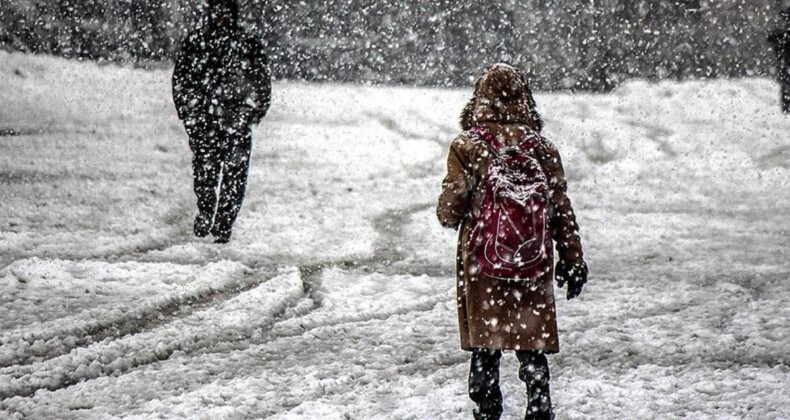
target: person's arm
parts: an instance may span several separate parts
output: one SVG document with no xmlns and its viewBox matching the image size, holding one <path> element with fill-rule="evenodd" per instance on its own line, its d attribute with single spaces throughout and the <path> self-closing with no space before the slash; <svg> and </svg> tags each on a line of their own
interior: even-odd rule
<svg viewBox="0 0 790 420">
<path fill-rule="evenodd" d="M 567 194 L 567 183 L 564 170 L 559 152 L 554 145 L 544 140 L 540 158 L 543 169 L 548 179 L 550 208 L 549 228 L 556 247 L 559 259 L 555 271 L 555 275 L 561 288 L 567 281 L 568 285 L 567 297 L 571 299 L 579 295 L 583 286 L 586 282 L 588 270 L 584 258 L 579 229 L 571 202 Z"/>
<path fill-rule="evenodd" d="M 771 32 L 767 38 L 767 40 L 771 45 L 773 48 L 777 49 L 779 46 L 780 40 L 784 32 L 779 30 L 775 30 Z"/>
<path fill-rule="evenodd" d="M 777 29 L 770 34 L 767 39 L 777 54 L 784 54 L 784 52 L 787 48 L 790 41 L 790 30 Z"/>
<path fill-rule="evenodd" d="M 198 112 L 198 108 L 202 94 L 201 83 L 199 79 L 200 70 L 204 67 L 204 63 L 195 62 L 199 54 L 198 41 L 196 36 L 192 35 L 187 38 L 176 56 L 175 65 L 172 80 L 173 98 L 179 118 L 184 122 L 188 130 L 195 124 Z"/>
<path fill-rule="evenodd" d="M 447 173 L 442 184 L 442 191 L 439 198 L 436 210 L 438 219 L 442 226 L 448 228 L 457 229 L 469 211 L 469 204 L 472 186 L 471 175 L 465 162 L 465 158 L 462 153 L 461 147 L 466 140 L 462 136 L 455 139 L 451 144 L 447 160 Z"/>
<path fill-rule="evenodd" d="M 245 107 L 247 107 L 252 124 L 257 124 L 264 118 L 269 108 L 271 101 L 271 92 L 272 88 L 271 79 L 271 73 L 267 56 L 262 44 L 256 40 L 250 40 L 248 44 L 248 52 L 250 60 L 250 68 L 247 76 L 252 88 L 249 95 L 245 101 Z"/>
</svg>

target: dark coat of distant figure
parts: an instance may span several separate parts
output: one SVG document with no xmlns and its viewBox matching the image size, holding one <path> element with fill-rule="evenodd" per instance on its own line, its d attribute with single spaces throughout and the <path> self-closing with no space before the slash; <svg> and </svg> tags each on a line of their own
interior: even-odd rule
<svg viewBox="0 0 790 420">
<path fill-rule="evenodd" d="M 781 96 L 782 108 L 785 113 L 790 113 L 790 7 L 781 13 L 781 27 L 770 34 L 768 38 L 777 56 L 778 79 L 781 85 Z"/>
<path fill-rule="evenodd" d="M 184 122 L 193 156 L 194 191 L 197 197 L 198 214 L 194 223 L 194 233 L 201 238 L 211 233 L 219 244 L 229 241 L 232 228 L 242 204 L 245 194 L 252 143 L 252 128 L 259 123 L 266 114 L 271 101 L 271 76 L 263 44 L 259 39 L 243 31 L 239 23 L 239 11 L 235 0 L 209 0 L 208 14 L 200 28 L 189 34 L 177 56 L 172 80 L 174 100 L 179 118 Z"/>
</svg>

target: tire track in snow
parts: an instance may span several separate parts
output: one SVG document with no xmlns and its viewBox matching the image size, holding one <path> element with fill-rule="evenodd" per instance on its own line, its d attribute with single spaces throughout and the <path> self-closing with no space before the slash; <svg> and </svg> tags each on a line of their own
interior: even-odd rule
<svg viewBox="0 0 790 420">
<path fill-rule="evenodd" d="M 209 285 L 162 300 L 151 301 L 139 306 L 120 309 L 107 316 L 99 310 L 81 313 L 78 320 L 70 319 L 42 331 L 15 331 L 0 337 L 0 368 L 29 363 L 41 358 L 51 358 L 63 355 L 76 348 L 82 347 L 108 339 L 132 335 L 187 316 L 210 305 L 215 305 L 255 287 L 267 279 L 261 277 L 262 272 L 273 272 L 274 268 L 267 266 L 256 267 L 256 274 L 247 273 L 240 279 L 233 279 L 217 286 Z M 369 267 L 374 271 L 383 271 L 393 274 L 446 274 L 447 269 L 437 266 L 409 266 L 404 270 L 393 266 L 407 257 L 400 247 L 403 228 L 411 215 L 429 208 L 430 204 L 418 204 L 404 209 L 387 212 L 373 220 L 373 224 L 379 235 L 373 256 L 357 261 L 331 260 L 298 267 L 304 278 L 305 293 L 320 306 L 320 295 L 315 293 L 320 284 L 315 284 L 324 269 L 330 267 Z M 159 250 L 167 247 L 157 246 L 150 250 Z"/>
<path fill-rule="evenodd" d="M 201 399 L 200 395 L 210 395 L 215 392 L 230 395 L 237 394 L 238 387 L 252 386 L 247 379 L 262 377 L 268 370 L 267 366 L 276 367 L 272 374 L 277 378 L 284 374 L 279 368 L 296 368 L 299 374 L 306 373 L 293 365 L 303 366 L 298 362 L 294 362 L 292 358 L 303 361 L 306 372 L 313 372 L 323 365 L 337 367 L 338 359 L 344 358 L 336 353 L 330 360 L 322 357 L 319 363 L 309 361 L 311 353 L 323 354 L 335 347 L 341 347 L 350 331 L 354 331 L 352 336 L 371 329 L 375 330 L 385 324 L 402 324 L 404 315 L 409 319 L 433 319 L 428 314 L 447 302 L 448 293 L 439 293 L 424 297 L 415 303 L 410 302 L 380 311 L 367 311 L 363 313 L 352 313 L 336 317 L 331 310 L 323 317 L 316 316 L 309 320 L 295 318 L 277 323 L 265 340 L 254 342 L 242 349 L 237 349 L 232 355 L 224 354 L 224 359 L 231 362 L 227 365 L 222 365 L 222 372 L 244 372 L 240 378 L 235 375 L 202 379 L 198 383 L 190 382 L 190 388 L 176 396 L 157 402 L 172 407 L 182 402 L 188 406 Z M 327 379 L 300 384 L 298 402 L 289 403 L 290 398 L 272 400 L 247 414 L 259 417 L 276 414 L 280 410 L 287 410 L 307 401 L 331 397 L 348 391 L 339 388 L 356 388 L 391 380 L 395 377 L 428 377 L 443 369 L 454 369 L 457 365 L 469 363 L 465 355 L 418 351 L 417 360 L 410 360 L 399 369 L 397 375 L 387 367 L 382 369 L 367 365 L 362 383 L 356 373 L 345 372 L 337 378 Z M 215 358 L 210 354 L 202 354 L 188 363 L 196 363 L 195 369 L 200 370 L 201 363 L 209 363 Z M 263 356 L 265 363 L 251 373 L 244 360 L 259 359 Z M 376 333 L 363 337 L 383 345 L 392 345 L 391 341 L 382 341 Z M 271 382 L 267 380 L 260 384 L 264 393 Z M 430 345 L 441 345 L 439 340 Z M 192 407 L 183 412 L 193 412 Z M 269 404 L 280 404 L 276 408 Z M 278 383 L 278 379 L 271 379 Z"/>
<path fill-rule="evenodd" d="M 448 146 L 447 140 L 444 140 L 443 134 L 437 134 L 432 137 L 426 136 L 425 134 L 415 131 L 410 131 L 402 126 L 397 120 L 389 116 L 372 112 L 365 112 L 364 115 L 378 122 L 383 127 L 404 139 L 417 139 L 431 142 L 439 145 L 442 149 L 442 150 Z M 435 124 L 433 125 L 437 128 L 442 128 Z"/>
<path fill-rule="evenodd" d="M 52 259 L 73 260 L 92 259 L 110 262 L 122 261 L 127 258 L 144 255 L 149 252 L 166 249 L 175 245 L 187 243 L 189 236 L 185 234 L 180 227 L 186 224 L 190 218 L 187 214 L 191 211 L 182 206 L 174 206 L 164 214 L 166 225 L 162 228 L 157 229 L 158 235 L 153 237 L 134 238 L 130 243 L 125 241 L 120 245 L 106 249 L 93 249 L 86 251 L 81 251 L 72 249 L 56 252 L 46 251 L 42 253 L 36 252 L 40 244 L 36 244 L 31 248 L 0 256 L 0 271 L 4 270 L 17 261 L 21 259 L 38 257 Z M 112 232 L 124 236 L 129 232 Z"/>
<path fill-rule="evenodd" d="M 147 392 L 151 395 L 164 395 L 163 399 L 153 402 L 157 405 L 164 403 L 169 406 L 173 397 L 177 402 L 182 394 L 203 393 L 217 385 L 253 377 L 266 378 L 266 365 L 250 361 L 260 360 L 276 364 L 291 353 L 282 349 L 292 349 L 291 342 L 306 340 L 311 342 L 337 339 L 342 339 L 342 332 L 351 329 L 361 332 L 400 315 L 407 315 L 408 319 L 436 310 L 436 301 L 443 305 L 447 299 L 439 294 L 428 296 L 416 303 L 406 302 L 382 312 L 360 314 L 331 319 L 316 317 L 308 324 L 300 321 L 301 317 L 311 312 L 314 308 L 300 307 L 307 300 L 302 300 L 295 306 L 287 309 L 284 316 L 275 320 L 274 328 L 254 334 L 249 338 L 238 341 L 233 345 L 231 341 L 221 341 L 189 353 L 189 357 L 179 357 L 175 360 L 162 362 L 142 369 L 132 369 L 100 385 L 85 384 L 65 393 L 42 392 L 28 398 L 20 396 L 0 401 L 0 412 L 17 413 L 23 417 L 34 412 L 53 416 L 68 410 L 76 404 L 88 410 L 93 408 L 92 400 L 100 405 L 105 398 L 127 398 L 127 392 L 131 392 L 128 384 L 144 380 L 151 383 L 154 388 Z M 167 379 L 171 375 L 191 371 L 201 372 L 210 371 L 218 373 L 210 375 L 196 375 L 187 381 L 182 380 L 172 383 Z M 433 363 L 450 366 L 464 361 L 448 355 L 429 353 Z M 410 375 L 420 375 L 431 365 L 419 366 L 412 362 L 403 370 Z M 304 354 L 313 352 L 310 345 L 295 345 L 293 352 Z M 140 406 L 133 412 L 140 413 L 150 399 L 139 400 Z M 86 410 L 81 416 L 107 415 Z M 96 401 L 90 395 L 94 392 L 102 392 Z M 33 407 L 48 407 L 43 413 Z M 255 411 L 255 418 L 264 414 L 259 411 Z M 291 311 L 297 312 L 288 316 Z"/>
<path fill-rule="evenodd" d="M 298 304 L 304 297 L 305 286 L 298 271 L 294 269 L 259 285 L 244 293 L 222 303 L 194 313 L 186 318 L 173 321 L 145 332 L 95 344 L 43 362 L 38 362 L 20 369 L 8 368 L 0 370 L 0 400 L 17 396 L 28 397 L 40 389 L 56 390 L 64 388 L 81 381 L 124 372 L 145 365 L 169 358 L 175 351 L 192 352 L 219 342 L 250 338 L 256 330 L 266 330 L 272 328 L 279 317 Z"/>
<path fill-rule="evenodd" d="M 342 270 L 355 269 L 368 273 L 373 272 L 394 276 L 398 275 L 442 277 L 453 275 L 454 269 L 449 266 L 429 264 L 416 264 L 406 261 L 409 255 L 402 249 L 404 232 L 410 218 L 415 214 L 433 207 L 433 203 L 420 203 L 403 208 L 384 212 L 373 219 L 373 226 L 378 236 L 374 246 L 374 251 L 371 257 L 353 261 L 346 259 L 337 259 L 298 266 L 303 279 L 305 295 L 309 308 L 298 311 L 300 315 L 280 319 L 263 341 L 249 343 L 260 344 L 267 341 L 304 334 L 316 329 L 375 320 L 385 320 L 391 317 L 414 312 L 424 312 L 432 309 L 439 303 L 448 299 L 445 294 L 438 294 L 417 302 L 412 305 L 379 312 L 363 312 L 330 319 L 323 323 L 299 322 L 299 328 L 288 327 L 288 323 L 321 308 L 323 297 L 321 289 L 321 276 L 327 269 L 338 268 Z"/>
<path fill-rule="evenodd" d="M 76 316 L 45 323 L 43 329 L 14 331 L 0 336 L 0 373 L 7 367 L 26 364 L 63 355 L 77 348 L 83 347 L 106 340 L 136 334 L 189 315 L 208 306 L 215 306 L 239 294 L 258 286 L 271 278 L 272 272 L 253 272 L 242 264 L 235 263 L 239 272 L 218 284 L 212 282 L 203 284 L 196 288 L 159 299 L 152 299 L 135 305 L 112 309 L 109 313 L 103 308 L 86 311 Z"/>
<path fill-rule="evenodd" d="M 265 335 L 260 335 L 245 342 L 243 348 L 229 346 L 232 342 L 218 342 L 214 345 L 201 349 L 201 353 L 207 353 L 225 352 L 229 350 L 245 353 L 253 351 L 252 347 L 264 346 L 268 343 L 278 340 L 302 336 L 326 329 L 340 328 L 351 325 L 375 321 L 385 321 L 393 317 L 432 311 L 437 305 L 447 301 L 448 295 L 443 293 L 425 297 L 407 305 L 402 305 L 381 311 L 366 311 L 314 320 L 306 318 L 322 308 L 319 302 L 303 300 L 292 308 L 293 312 L 290 316 L 279 317 Z"/>
<path fill-rule="evenodd" d="M 419 203 L 402 209 L 398 209 L 386 212 L 373 219 L 372 223 L 377 234 L 377 238 L 374 244 L 374 255 L 366 262 L 371 263 L 377 263 L 385 267 L 389 266 L 396 262 L 403 261 L 409 256 L 402 248 L 404 240 L 404 230 L 411 217 L 415 214 L 433 207 L 433 203 Z"/>
<path fill-rule="evenodd" d="M 305 320 L 299 321 L 293 320 L 289 320 L 290 324 L 286 323 L 279 323 L 272 328 L 269 337 L 266 341 L 303 335 L 313 331 L 325 328 L 332 328 L 350 324 L 362 323 L 372 321 L 383 321 L 395 316 L 405 315 L 411 313 L 425 312 L 433 310 L 437 304 L 441 303 L 447 300 L 447 294 L 443 293 L 421 299 L 414 303 L 393 308 L 388 310 L 363 312 L 315 321 Z"/>
<path fill-rule="evenodd" d="M 336 259 L 299 266 L 298 269 L 302 276 L 306 301 L 312 304 L 309 308 L 299 311 L 299 315 L 281 319 L 280 318 L 265 341 L 302 334 L 318 328 L 377 320 L 384 320 L 393 316 L 402 315 L 412 312 L 420 312 L 431 310 L 434 306 L 448 297 L 440 294 L 419 301 L 413 305 L 376 313 L 359 313 L 329 320 L 325 323 L 300 323 L 300 328 L 286 332 L 289 327 L 279 327 L 292 320 L 306 315 L 322 306 L 321 276 L 327 269 L 338 268 L 343 270 L 354 269 L 369 273 L 373 272 L 389 275 L 407 275 L 412 276 L 427 275 L 433 277 L 452 276 L 453 268 L 449 266 L 428 264 L 413 264 L 405 261 L 409 256 L 401 247 L 403 240 L 403 231 L 410 217 L 433 206 L 432 204 L 422 203 L 395 210 L 385 212 L 373 219 L 373 224 L 378 236 L 372 257 L 353 261 L 346 259 Z"/>
<path fill-rule="evenodd" d="M 788 168 L 790 165 L 790 146 L 786 145 L 776 147 L 769 151 L 755 158 L 752 158 L 758 168 L 765 170 L 775 168 Z"/>
<path fill-rule="evenodd" d="M 629 126 L 645 130 L 645 138 L 655 143 L 660 151 L 666 155 L 670 159 L 677 157 L 678 154 L 666 139 L 674 134 L 673 130 L 658 125 L 636 120 L 622 120 L 621 118 L 620 122 Z"/>
</svg>

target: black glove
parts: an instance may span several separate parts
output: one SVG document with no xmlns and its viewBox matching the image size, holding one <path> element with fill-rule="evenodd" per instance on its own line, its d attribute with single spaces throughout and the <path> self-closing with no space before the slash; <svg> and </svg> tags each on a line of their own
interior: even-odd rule
<svg viewBox="0 0 790 420">
<path fill-rule="evenodd" d="M 555 270 L 555 277 L 559 287 L 563 287 L 567 282 L 567 299 L 570 300 L 580 295 L 584 286 L 587 281 L 588 269 L 586 263 L 582 261 L 580 264 L 571 264 L 561 259 L 556 265 Z"/>
</svg>

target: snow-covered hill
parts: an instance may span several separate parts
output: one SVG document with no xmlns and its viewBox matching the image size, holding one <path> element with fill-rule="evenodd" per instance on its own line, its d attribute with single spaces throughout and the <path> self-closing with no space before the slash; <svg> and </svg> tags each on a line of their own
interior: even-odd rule
<svg viewBox="0 0 790 420">
<path fill-rule="evenodd" d="M 190 236 L 193 211 L 189 149 L 169 98 L 168 74 L 0 52 L 0 397 L 0 418 L 212 418 L 437 419 L 470 418 L 471 405 L 466 396 L 467 355 L 458 348 L 452 272 L 455 233 L 441 230 L 432 214 L 448 144 L 456 132 L 456 116 L 469 92 L 278 83 L 270 115 L 256 131 L 250 187 L 232 242 L 221 247 Z M 562 352 L 551 359 L 557 418 L 790 419 L 790 356 L 790 220 L 790 119 L 778 113 L 777 87 L 766 79 L 652 84 L 632 81 L 609 96 L 540 94 L 538 104 L 547 121 L 547 134 L 562 152 L 592 272 L 591 282 L 580 300 L 558 302 Z M 523 416 L 523 384 L 517 379 L 515 357 L 507 356 L 502 367 L 507 418 Z"/>
</svg>

